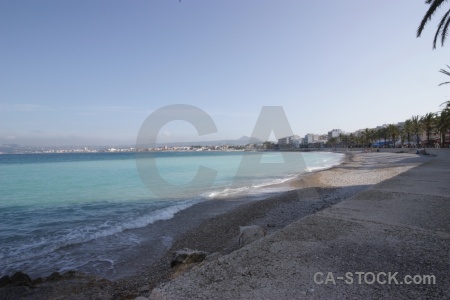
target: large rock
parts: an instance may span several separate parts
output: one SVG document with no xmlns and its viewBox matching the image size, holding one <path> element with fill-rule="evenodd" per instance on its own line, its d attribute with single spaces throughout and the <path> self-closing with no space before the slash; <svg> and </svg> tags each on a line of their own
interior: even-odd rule
<svg viewBox="0 0 450 300">
<path fill-rule="evenodd" d="M 256 225 L 252 225 L 248 226 L 240 226 L 240 232 L 238 242 L 239 240 L 239 245 L 245 245 L 251 243 L 256 240 L 260 238 L 266 236 L 267 232 L 263 227 Z"/>
<path fill-rule="evenodd" d="M 171 268 L 181 265 L 185 265 L 189 264 L 202 262 L 209 253 L 203 251 L 193 250 L 186 248 L 185 249 L 179 250 L 174 253 L 174 258 L 171 263 Z"/>
<path fill-rule="evenodd" d="M 5 286 L 9 284 L 10 282 L 10 277 L 7 275 L 6 275 L 0 278 L 0 288 Z"/>
<path fill-rule="evenodd" d="M 32 286 L 32 281 L 30 277 L 26 274 L 20 271 L 13 274 L 10 279 L 10 284 L 16 286 Z"/>
</svg>

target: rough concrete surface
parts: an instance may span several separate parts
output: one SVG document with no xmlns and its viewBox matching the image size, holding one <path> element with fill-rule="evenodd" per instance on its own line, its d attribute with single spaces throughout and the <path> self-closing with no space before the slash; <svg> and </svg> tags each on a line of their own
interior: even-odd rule
<svg viewBox="0 0 450 300">
<path fill-rule="evenodd" d="M 280 230 L 217 260 L 199 266 L 172 281 L 159 286 L 150 295 L 150 299 L 382 299 L 449 299 L 450 292 L 450 151 L 429 151 L 437 156 L 416 167 L 373 186 L 369 189 L 318 213 L 306 217 Z M 418 279 L 434 281 L 432 276 L 424 279 L 423 275 L 433 275 L 436 284 L 409 284 L 403 279 L 406 274 Z M 390 279 L 389 272 L 393 275 Z"/>
</svg>

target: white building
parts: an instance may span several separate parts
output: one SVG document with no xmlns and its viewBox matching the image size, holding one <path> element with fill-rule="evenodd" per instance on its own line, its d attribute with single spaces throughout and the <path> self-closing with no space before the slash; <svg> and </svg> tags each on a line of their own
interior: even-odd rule
<svg viewBox="0 0 450 300">
<path fill-rule="evenodd" d="M 297 135 L 292 135 L 294 136 L 283 137 L 285 138 L 278 139 L 278 144 L 280 148 L 291 147 L 293 147 L 298 148 L 302 141 L 301 141 L 302 139 Z"/>
<path fill-rule="evenodd" d="M 316 134 L 309 133 L 305 135 L 306 143 L 308 144 L 313 143 L 319 140 L 320 139 L 320 135 Z"/>
<path fill-rule="evenodd" d="M 328 132 L 328 139 L 334 138 L 338 138 L 341 133 L 342 135 L 343 131 L 340 129 L 332 129 L 332 130 Z"/>
</svg>

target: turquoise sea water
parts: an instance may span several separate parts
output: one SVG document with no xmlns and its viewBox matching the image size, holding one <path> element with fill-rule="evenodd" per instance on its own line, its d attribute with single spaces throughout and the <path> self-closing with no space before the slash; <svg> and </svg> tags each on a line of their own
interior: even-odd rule
<svg viewBox="0 0 450 300">
<path fill-rule="evenodd" d="M 16 155 L 0 155 L 0 275 L 9 274 L 19 269 L 35 276 L 45 275 L 55 271 L 77 269 L 89 272 L 86 267 L 94 258 L 114 266 L 113 252 L 125 251 L 142 240 L 131 230 L 151 226 L 155 221 L 173 218 L 175 213 L 201 201 L 245 195 L 250 198 L 257 198 L 276 191 L 270 184 L 283 182 L 300 174 L 340 163 L 343 156 L 339 154 L 319 152 L 306 153 L 252 152 L 163 152 L 139 154 L 129 153 L 36 154 Z M 199 170 L 199 166 L 210 169 L 204 173 L 200 172 L 198 182 L 192 181 Z M 105 251 L 98 253 L 99 243 L 106 239 L 110 242 L 101 244 Z"/>
</svg>

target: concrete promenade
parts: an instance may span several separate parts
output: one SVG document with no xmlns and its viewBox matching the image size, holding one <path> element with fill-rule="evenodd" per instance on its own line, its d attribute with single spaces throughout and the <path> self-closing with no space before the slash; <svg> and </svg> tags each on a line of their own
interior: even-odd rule
<svg viewBox="0 0 450 300">
<path fill-rule="evenodd" d="M 369 189 L 320 212 L 306 217 L 272 234 L 230 254 L 196 268 L 190 272 L 154 290 L 150 299 L 368 299 L 449 299 L 450 295 L 450 151 L 427 149 L 430 154 L 434 152 L 437 156 L 414 168 L 373 186 Z"/>
</svg>

